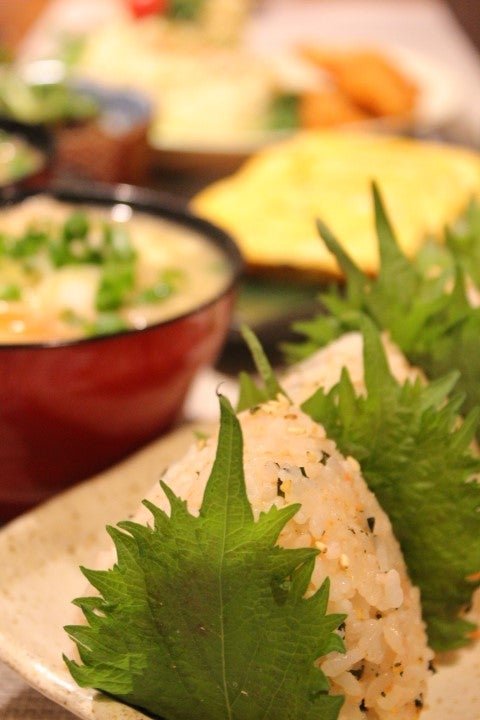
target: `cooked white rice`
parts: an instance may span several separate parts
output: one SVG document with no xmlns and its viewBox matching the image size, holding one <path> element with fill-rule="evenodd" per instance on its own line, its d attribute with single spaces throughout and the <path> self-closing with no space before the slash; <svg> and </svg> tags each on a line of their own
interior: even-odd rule
<svg viewBox="0 0 480 720">
<path fill-rule="evenodd" d="M 340 716 L 342 720 L 409 720 L 417 717 L 425 690 L 431 652 L 428 648 L 421 616 L 419 593 L 409 582 L 402 556 L 387 517 L 361 477 L 358 463 L 353 458 L 344 458 L 322 428 L 280 395 L 278 400 L 267 403 L 254 412 L 246 411 L 239 416 L 244 437 L 244 463 L 248 495 L 256 516 L 274 504 L 280 507 L 296 502 L 302 503 L 301 509 L 281 533 L 280 542 L 283 547 L 315 547 L 320 550 L 312 577 L 311 590 L 317 589 L 328 575 L 332 583 L 328 611 L 348 615 L 343 631 L 347 651 L 344 655 L 333 651 L 319 663 L 330 680 L 332 692 L 345 694 L 346 700 Z M 191 512 L 198 512 L 216 451 L 217 437 L 211 437 L 192 446 L 185 456 L 167 470 L 163 479 L 179 496 L 185 499 Z M 168 503 L 160 486 L 155 486 L 147 498 L 168 511 Z M 142 506 L 134 520 L 145 523 L 152 521 L 150 513 Z"/>
<path fill-rule="evenodd" d="M 357 393 L 365 393 L 363 358 L 363 338 L 359 332 L 351 332 L 345 334 L 320 350 L 305 360 L 293 366 L 282 379 L 282 386 L 292 399 L 300 404 L 312 395 L 321 386 L 326 392 L 339 381 L 343 366 L 347 369 L 354 387 Z M 399 382 L 412 381 L 424 377 L 419 369 L 411 366 L 398 347 L 384 334 L 382 339 L 391 373 Z"/>
</svg>

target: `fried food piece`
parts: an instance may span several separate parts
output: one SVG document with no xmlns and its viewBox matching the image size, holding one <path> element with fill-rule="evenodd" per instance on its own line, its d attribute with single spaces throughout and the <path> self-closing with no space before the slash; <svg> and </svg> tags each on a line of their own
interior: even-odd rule
<svg viewBox="0 0 480 720">
<path fill-rule="evenodd" d="M 299 108 L 300 126 L 307 129 L 312 129 L 326 127 L 332 127 L 345 124 L 365 121 L 371 117 L 360 108 L 349 100 L 344 94 L 335 89 L 328 89 L 324 90 L 306 92 L 301 96 Z"/>
<path fill-rule="evenodd" d="M 324 50 L 310 47 L 304 47 L 299 50 L 303 57 L 328 72 L 339 90 L 366 112 L 378 117 L 391 116 L 408 116 L 413 112 L 418 92 L 416 85 L 408 78 L 385 56 L 377 52 L 368 50 L 328 52 Z"/>
</svg>

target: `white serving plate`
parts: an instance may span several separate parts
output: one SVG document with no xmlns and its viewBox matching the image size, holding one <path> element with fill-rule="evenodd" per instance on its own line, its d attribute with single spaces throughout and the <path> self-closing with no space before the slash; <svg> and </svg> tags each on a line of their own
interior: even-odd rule
<svg viewBox="0 0 480 720">
<path fill-rule="evenodd" d="M 71 600 L 85 592 L 85 580 L 78 568 L 79 564 L 92 566 L 99 551 L 107 549 L 111 543 L 104 526 L 127 518 L 137 507 L 141 499 L 169 463 L 181 454 L 193 440 L 193 425 L 185 425 L 112 469 L 75 487 L 6 526 L 0 533 L 0 658 L 12 667 L 33 687 L 83 720 L 142 720 L 146 715 L 93 691 L 77 687 L 62 661 L 62 652 L 72 655 L 72 649 L 62 626 L 76 620 Z M 421 713 L 421 720 L 480 720 L 480 642 L 436 662 L 438 673 L 430 677 L 429 706 Z"/>
</svg>

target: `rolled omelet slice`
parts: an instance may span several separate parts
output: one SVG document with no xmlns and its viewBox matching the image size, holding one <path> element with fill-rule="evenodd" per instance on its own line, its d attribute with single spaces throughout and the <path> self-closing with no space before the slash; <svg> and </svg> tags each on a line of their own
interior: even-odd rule
<svg viewBox="0 0 480 720">
<path fill-rule="evenodd" d="M 315 222 L 317 217 L 330 226 L 346 250 L 363 271 L 374 274 L 378 271 L 379 263 L 371 196 L 371 182 L 377 181 L 400 245 L 408 256 L 414 256 L 428 235 L 439 237 L 445 225 L 459 215 L 472 197 L 480 195 L 480 156 L 474 152 L 444 144 L 392 137 L 356 133 L 311 131 L 267 148 L 250 159 L 237 173 L 206 188 L 192 200 L 192 209 L 233 233 L 250 266 L 273 268 L 286 267 L 328 275 L 340 275 L 338 266 L 318 235 Z"/>
</svg>

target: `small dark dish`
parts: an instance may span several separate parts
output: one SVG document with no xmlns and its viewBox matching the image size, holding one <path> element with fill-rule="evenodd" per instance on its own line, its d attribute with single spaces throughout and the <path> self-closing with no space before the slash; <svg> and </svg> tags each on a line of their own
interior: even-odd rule
<svg viewBox="0 0 480 720">
<path fill-rule="evenodd" d="M 152 109 L 149 100 L 140 93 L 130 90 L 108 88 L 94 83 L 76 81 L 71 84 L 71 90 L 91 99 L 98 109 L 97 116 L 82 121 L 57 123 L 55 127 L 56 152 L 55 167 L 55 176 L 61 179 L 77 178 L 99 182 L 144 184 L 148 178 L 149 162 L 148 130 L 151 120 Z"/>
<path fill-rule="evenodd" d="M 0 517 L 5 520 L 74 483 L 104 469 L 155 438 L 180 417 L 184 397 L 198 368 L 216 361 L 231 322 L 236 287 L 242 268 L 242 260 L 236 245 L 223 231 L 184 210 L 178 201 L 166 196 L 121 184 L 113 189 L 100 187 L 50 190 L 47 194 L 67 203 L 106 207 L 119 203 L 130 205 L 132 209 L 171 221 L 196 231 L 222 251 L 231 270 L 231 280 L 225 290 L 212 300 L 177 318 L 152 325 L 141 330 L 122 331 L 115 334 L 68 341 L 10 345 L 0 345 Z M 18 202 L 35 193 L 18 192 L 11 202 Z"/>
<path fill-rule="evenodd" d="M 36 153 L 39 162 L 29 171 L 12 178 L 5 182 L 0 182 L 0 202 L 14 196 L 18 190 L 34 187 L 45 182 L 50 177 L 54 152 L 53 134 L 47 127 L 40 125 L 30 125 L 13 120 L 5 119 L 0 119 L 0 135 L 5 134 L 22 141 Z"/>
<path fill-rule="evenodd" d="M 64 64 L 55 60 L 37 60 L 26 65 L 20 72 L 6 65 L 0 67 L 0 118 L 16 121 L 33 143 L 43 143 L 43 138 L 53 137 L 55 149 L 52 173 L 57 179 L 66 180 L 79 179 L 113 183 L 122 182 L 143 184 L 147 177 L 149 166 L 148 130 L 151 119 L 151 104 L 146 96 L 133 90 L 108 88 L 92 82 L 69 79 Z"/>
</svg>

